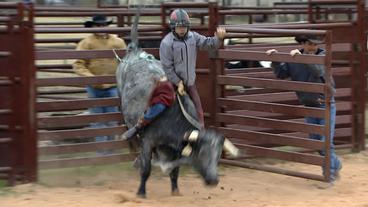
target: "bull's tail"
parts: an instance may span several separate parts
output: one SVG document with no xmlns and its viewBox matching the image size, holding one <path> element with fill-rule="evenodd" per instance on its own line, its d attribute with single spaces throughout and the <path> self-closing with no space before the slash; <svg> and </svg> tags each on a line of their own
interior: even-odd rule
<svg viewBox="0 0 368 207">
<path fill-rule="evenodd" d="M 132 27 L 131 36 L 131 43 L 133 47 L 132 49 L 135 50 L 138 48 L 138 27 L 140 12 L 140 6 L 137 10 L 137 12 L 134 19 Z"/>
<path fill-rule="evenodd" d="M 139 4 L 136 11 L 136 16 L 135 14 L 134 20 L 132 25 L 131 34 L 131 41 L 129 45 L 128 44 L 127 53 L 128 51 L 132 51 L 134 52 L 138 51 L 138 27 L 140 14 L 143 7 L 143 5 L 141 4 Z M 118 55 L 117 52 L 113 49 L 113 50 L 115 57 L 121 64 L 122 60 Z"/>
<path fill-rule="evenodd" d="M 127 48 L 133 51 L 137 51 L 138 49 L 138 29 L 139 19 L 141 11 L 142 7 L 143 9 L 143 5 L 141 2 L 136 9 L 136 13 L 133 21 L 131 33 L 131 42 Z"/>
</svg>

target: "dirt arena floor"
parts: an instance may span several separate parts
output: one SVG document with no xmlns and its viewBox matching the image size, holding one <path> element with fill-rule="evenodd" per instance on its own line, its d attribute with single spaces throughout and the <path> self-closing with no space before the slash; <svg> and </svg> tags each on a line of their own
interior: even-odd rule
<svg viewBox="0 0 368 207">
<path fill-rule="evenodd" d="M 229 167 L 220 167 L 220 184 L 214 188 L 206 188 L 197 174 L 188 169 L 184 169 L 183 175 L 179 181 L 182 196 L 174 197 L 170 195 L 169 178 L 156 169 L 148 183 L 148 199 L 138 199 L 135 195 L 138 184 L 138 177 L 134 169 L 125 170 L 117 173 L 109 171 L 101 173 L 97 167 L 92 167 L 86 172 L 81 171 L 70 173 L 61 173 L 57 171 L 41 172 L 39 184 L 32 184 L 20 185 L 13 188 L 0 188 L 0 207 L 129 207 L 224 207 L 310 207 L 368 207 L 368 151 L 357 154 L 342 154 L 343 167 L 340 180 L 333 185 L 325 183 L 248 169 Z M 308 170 L 310 166 L 287 163 L 276 163 L 275 166 L 303 170 Z"/>
</svg>

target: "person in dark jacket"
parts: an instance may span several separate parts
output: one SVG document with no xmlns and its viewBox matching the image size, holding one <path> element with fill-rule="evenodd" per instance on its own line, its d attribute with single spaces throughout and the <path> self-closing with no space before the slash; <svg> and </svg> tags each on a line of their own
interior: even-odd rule
<svg viewBox="0 0 368 207">
<path fill-rule="evenodd" d="M 284 79 L 289 78 L 294 81 L 299 81 L 317 83 L 325 83 L 325 69 L 324 65 L 316 64 L 286 63 L 280 63 L 274 62 L 271 66 L 274 70 L 275 75 L 280 79 Z M 336 117 L 336 108 L 334 96 L 335 90 L 335 85 L 332 78 L 332 85 L 330 86 L 331 92 L 330 123 L 330 135 L 331 139 L 330 152 L 330 181 L 335 181 L 339 176 L 339 171 L 341 170 L 342 166 L 341 162 L 335 153 L 333 141 Z M 318 47 L 318 44 L 323 42 L 319 37 L 312 35 L 300 35 L 294 38 L 302 47 L 301 49 L 295 49 L 290 51 L 290 56 L 305 54 L 322 55 L 326 54 L 324 50 Z M 306 106 L 310 107 L 325 108 L 325 98 L 323 94 L 297 91 L 296 94 L 300 103 Z M 306 117 L 306 122 L 312 124 L 324 125 L 326 121 L 322 118 Z M 325 137 L 318 134 L 310 134 L 310 138 L 323 141 Z M 270 55 L 279 51 L 271 49 L 265 52 Z M 324 151 L 320 151 L 320 155 L 325 155 Z"/>
<path fill-rule="evenodd" d="M 196 107 L 197 113 L 203 128 L 204 125 L 204 118 L 200 98 L 195 83 L 196 75 L 195 71 L 197 54 L 197 49 L 206 50 L 214 50 L 219 48 L 226 33 L 225 28 L 218 27 L 214 37 L 206 37 L 195 32 L 190 31 L 190 20 L 186 11 L 182 9 L 175 9 L 170 16 L 169 25 L 172 32 L 168 33 L 161 42 L 160 47 L 160 60 L 164 70 L 167 75 L 169 80 L 178 88 L 178 92 L 182 94 L 187 91 Z"/>
<path fill-rule="evenodd" d="M 154 88 L 151 94 L 151 97 L 148 104 L 148 108 L 145 112 L 143 117 L 140 119 L 136 125 L 128 130 L 122 135 L 122 139 L 125 140 L 129 139 L 136 135 L 142 128 L 146 126 L 157 117 L 168 107 L 172 106 L 175 100 L 175 91 L 172 83 L 168 80 L 166 76 L 162 76 L 159 80 L 157 80 Z"/>
</svg>

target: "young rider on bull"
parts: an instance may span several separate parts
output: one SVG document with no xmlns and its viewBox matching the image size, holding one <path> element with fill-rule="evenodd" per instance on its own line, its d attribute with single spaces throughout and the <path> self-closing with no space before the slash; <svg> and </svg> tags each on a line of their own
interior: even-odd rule
<svg viewBox="0 0 368 207">
<path fill-rule="evenodd" d="M 125 140 L 134 136 L 144 127 L 148 124 L 168 107 L 169 107 L 174 103 L 175 97 L 175 91 L 173 85 L 177 87 L 177 90 L 180 95 L 184 95 L 186 90 L 187 91 L 193 102 L 196 108 L 201 127 L 204 128 L 204 118 L 200 98 L 195 83 L 196 75 L 195 71 L 197 54 L 197 49 L 206 50 L 214 50 L 219 48 L 226 34 L 225 28 L 218 27 L 214 37 L 206 37 L 197 33 L 189 30 L 190 24 L 189 16 L 185 10 L 181 9 L 176 9 L 171 13 L 169 22 L 172 32 L 166 35 L 161 42 L 160 49 L 160 59 L 164 70 L 167 76 L 162 77 L 157 85 L 153 90 L 148 108 L 145 113 L 143 118 L 140 119 L 136 125 L 124 133 L 122 138 Z M 224 150 L 231 156 L 239 156 L 239 150 L 226 139 L 224 146 Z M 188 150 L 187 146 L 184 151 Z"/>
<path fill-rule="evenodd" d="M 190 23 L 189 17 L 186 11 L 182 9 L 176 9 L 171 13 L 169 22 L 172 32 L 166 35 L 162 41 L 160 47 L 160 59 L 164 70 L 169 80 L 165 79 L 161 81 L 153 91 L 149 107 L 144 116 L 136 125 L 123 134 L 123 139 L 128 139 L 136 134 L 139 130 L 150 122 L 168 107 L 172 105 L 175 97 L 175 92 L 173 86 L 171 86 L 170 82 L 176 86 L 180 95 L 184 95 L 186 89 L 187 90 L 196 108 L 200 123 L 204 128 L 204 122 L 203 111 L 197 89 L 195 83 L 196 76 L 195 71 L 197 51 L 198 48 L 208 50 L 220 48 L 222 40 L 225 36 L 226 32 L 224 28 L 218 28 L 214 37 L 206 37 L 195 32 L 189 31 Z"/>
<path fill-rule="evenodd" d="M 195 71 L 196 67 L 197 49 L 206 50 L 215 50 L 219 48 L 226 33 L 225 28 L 218 27 L 214 37 L 206 37 L 190 30 L 190 20 L 186 11 L 182 9 L 176 9 L 170 14 L 169 25 L 172 32 L 168 33 L 161 42 L 160 47 L 160 60 L 169 80 L 176 86 L 177 86 L 181 95 L 186 90 L 190 96 L 196 108 L 200 123 L 204 128 L 204 118 L 200 98 L 195 83 L 196 75 Z"/>
</svg>

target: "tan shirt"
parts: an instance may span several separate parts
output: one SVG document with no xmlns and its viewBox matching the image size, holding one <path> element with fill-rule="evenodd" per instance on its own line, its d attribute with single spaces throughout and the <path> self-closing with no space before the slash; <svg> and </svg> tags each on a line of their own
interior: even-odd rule
<svg viewBox="0 0 368 207">
<path fill-rule="evenodd" d="M 114 58 L 97 58 L 95 59 L 78 59 L 73 63 L 73 67 L 76 73 L 82 76 L 88 76 L 109 75 L 115 75 L 116 69 L 117 69 L 118 61 Z M 108 37 L 103 37 L 92 34 L 79 42 L 77 46 L 76 50 L 96 50 L 119 49 L 125 49 L 126 45 L 123 39 L 119 38 L 114 35 L 108 34 Z M 108 88 L 114 86 L 110 84 L 104 84 L 102 85 L 94 85 L 94 87 L 99 88 Z"/>
</svg>

